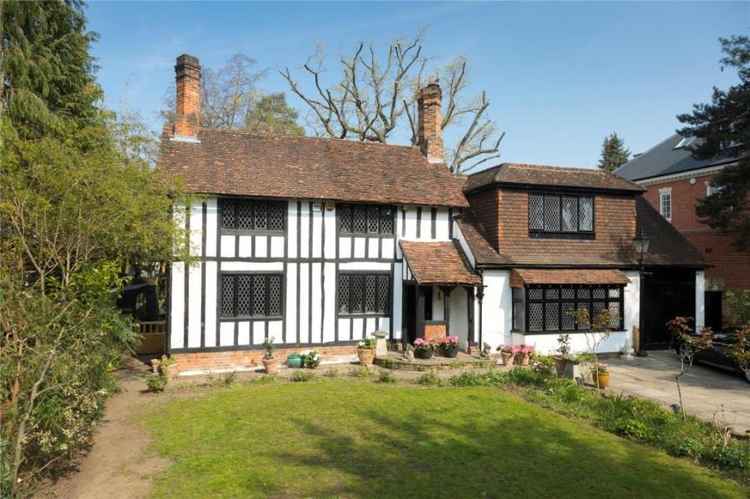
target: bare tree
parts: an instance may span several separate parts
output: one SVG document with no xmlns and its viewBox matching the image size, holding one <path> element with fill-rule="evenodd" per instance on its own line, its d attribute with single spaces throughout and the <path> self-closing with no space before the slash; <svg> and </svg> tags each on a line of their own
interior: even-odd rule
<svg viewBox="0 0 750 499">
<path fill-rule="evenodd" d="M 256 61 L 244 54 L 234 54 L 221 68 L 213 69 L 206 67 L 202 68 L 201 126 L 207 128 L 243 128 L 246 117 L 257 97 L 256 83 L 265 76 L 265 71 L 255 71 Z M 168 121 L 174 121 L 175 97 L 175 87 L 173 83 L 165 94 L 163 108 L 160 114 Z"/>
<path fill-rule="evenodd" d="M 447 164 L 454 173 L 465 173 L 490 160 L 499 157 L 500 144 L 504 134 L 498 132 L 494 123 L 486 114 L 490 103 L 485 92 L 474 98 L 466 97 L 468 64 L 465 58 L 459 58 L 426 76 L 429 60 L 423 55 L 422 38 L 419 34 L 409 41 L 397 40 L 390 43 L 383 56 L 379 57 L 373 46 L 360 43 L 352 55 L 339 60 L 342 71 L 341 77 L 331 86 L 326 86 L 321 79 L 325 71 L 323 55 L 319 51 L 302 66 L 304 71 L 312 80 L 316 91 L 308 95 L 286 67 L 281 73 L 295 94 L 309 107 L 318 133 L 325 136 L 386 143 L 398 130 L 411 131 L 411 144 L 419 145 L 416 110 L 418 92 L 425 84 L 436 79 L 443 80 L 447 95 L 443 102 L 443 130 L 453 126 L 465 126 L 464 131 L 457 143 L 447 151 Z"/>
</svg>

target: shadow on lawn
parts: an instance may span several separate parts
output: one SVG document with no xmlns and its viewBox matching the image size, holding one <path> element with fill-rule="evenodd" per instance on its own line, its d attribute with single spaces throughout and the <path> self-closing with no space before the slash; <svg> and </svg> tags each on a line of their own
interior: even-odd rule
<svg viewBox="0 0 750 499">
<path fill-rule="evenodd" d="M 613 445 L 611 438 L 579 423 L 560 424 L 559 417 L 540 409 L 519 412 L 509 405 L 508 410 L 492 413 L 446 408 L 439 417 L 428 416 L 416 409 L 407 416 L 391 414 L 389 408 L 379 408 L 360 412 L 358 416 L 368 423 L 369 431 L 352 433 L 351 428 L 338 431 L 312 423 L 306 418 L 293 418 L 293 422 L 306 437 L 306 443 L 315 449 L 315 454 L 271 453 L 273 458 L 288 464 L 322 470 L 322 475 L 334 473 L 342 478 L 333 483 L 322 480 L 306 492 L 317 496 L 372 497 L 577 497 L 616 498 L 625 497 L 732 497 L 725 491 L 719 491 L 695 472 L 674 464 L 659 453 L 655 453 L 635 444 Z M 458 416 L 463 416 L 463 422 L 445 422 Z"/>
</svg>

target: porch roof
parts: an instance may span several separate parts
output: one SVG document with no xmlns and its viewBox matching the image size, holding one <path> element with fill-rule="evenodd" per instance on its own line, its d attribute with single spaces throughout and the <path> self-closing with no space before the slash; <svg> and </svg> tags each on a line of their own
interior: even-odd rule
<svg viewBox="0 0 750 499">
<path fill-rule="evenodd" d="M 419 285 L 479 285 L 481 281 L 480 277 L 470 270 L 460 249 L 454 242 L 427 242 L 401 241 L 400 245 L 409 269 Z"/>
<path fill-rule="evenodd" d="M 526 285 L 542 285 L 546 284 L 557 285 L 573 284 L 592 285 L 625 285 L 630 282 L 628 278 L 621 270 L 607 269 L 514 269 L 511 274 L 511 287 L 523 287 Z"/>
</svg>

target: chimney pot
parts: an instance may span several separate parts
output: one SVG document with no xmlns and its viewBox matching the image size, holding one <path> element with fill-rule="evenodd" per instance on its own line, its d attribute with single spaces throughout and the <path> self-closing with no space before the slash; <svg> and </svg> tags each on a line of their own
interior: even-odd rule
<svg viewBox="0 0 750 499">
<path fill-rule="evenodd" d="M 200 125 L 201 101 L 201 67 L 198 58 L 184 53 L 177 58 L 175 67 L 176 87 L 176 114 L 174 128 L 174 136 L 181 137 L 197 138 Z"/>
<path fill-rule="evenodd" d="M 440 163 L 444 162 L 441 105 L 442 93 L 440 86 L 436 81 L 427 85 L 420 90 L 418 101 L 418 139 L 422 153 L 430 163 Z"/>
</svg>

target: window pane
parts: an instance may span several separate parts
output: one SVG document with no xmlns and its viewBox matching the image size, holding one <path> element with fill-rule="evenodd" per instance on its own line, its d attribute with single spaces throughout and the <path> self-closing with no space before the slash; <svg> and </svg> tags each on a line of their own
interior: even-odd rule
<svg viewBox="0 0 750 499">
<path fill-rule="evenodd" d="M 529 320 L 528 329 L 530 331 L 541 331 L 543 328 L 543 303 L 528 303 Z"/>
<path fill-rule="evenodd" d="M 253 227 L 253 223 L 252 202 L 244 201 L 236 203 L 236 228 L 242 230 L 252 230 L 254 226 Z"/>
<path fill-rule="evenodd" d="M 282 275 L 269 275 L 268 300 L 268 316 L 282 316 Z"/>
<path fill-rule="evenodd" d="M 390 306 L 390 276 L 386 275 L 378 276 L 378 299 L 377 312 L 385 314 L 388 313 Z"/>
<path fill-rule="evenodd" d="M 530 194 L 529 197 L 529 230 L 544 230 L 544 204 L 542 195 Z"/>
<path fill-rule="evenodd" d="M 548 288 L 550 289 L 545 289 L 545 299 L 550 300 L 555 300 L 559 299 L 559 289 L 555 288 Z"/>
<path fill-rule="evenodd" d="M 365 311 L 368 313 L 373 313 L 377 311 L 377 276 L 373 275 L 366 275 L 365 278 Z"/>
<path fill-rule="evenodd" d="M 254 205 L 254 222 L 256 230 L 266 230 L 267 226 L 267 204 L 264 202 L 256 202 Z"/>
<path fill-rule="evenodd" d="M 235 229 L 235 206 L 233 202 L 229 200 L 221 200 L 221 225 L 223 229 Z"/>
<path fill-rule="evenodd" d="M 350 284 L 349 275 L 343 274 L 339 274 L 338 279 L 338 308 L 340 313 L 345 313 L 349 312 L 349 298 Z"/>
<path fill-rule="evenodd" d="M 540 288 L 529 288 L 528 291 L 528 298 L 531 300 L 541 300 L 543 296 L 543 290 Z"/>
<path fill-rule="evenodd" d="M 605 302 L 593 302 L 592 307 L 592 321 L 595 323 L 599 323 L 601 318 L 601 314 L 605 309 Z"/>
<path fill-rule="evenodd" d="M 554 232 L 560 231 L 560 198 L 556 196 L 544 196 L 544 230 Z"/>
<path fill-rule="evenodd" d="M 608 291 L 608 296 L 611 298 L 619 298 L 620 296 L 621 291 L 620 288 L 610 288 Z"/>
<path fill-rule="evenodd" d="M 253 276 L 249 275 L 241 275 L 236 276 L 237 282 L 237 316 L 252 316 L 252 310 Z"/>
<path fill-rule="evenodd" d="M 521 331 L 524 329 L 523 323 L 524 319 L 524 305 L 522 301 L 513 301 L 513 329 Z"/>
<path fill-rule="evenodd" d="M 579 200 L 579 225 L 581 231 L 593 231 L 593 198 L 589 197 L 580 197 Z"/>
<path fill-rule="evenodd" d="M 285 204 L 275 202 L 273 203 L 269 203 L 267 229 L 271 231 L 285 231 L 285 221 L 286 219 L 285 214 L 286 208 Z"/>
<path fill-rule="evenodd" d="M 345 233 L 349 233 L 352 231 L 351 208 L 348 206 L 341 206 L 337 208 L 337 213 L 336 213 L 339 225 L 339 231 Z"/>
<path fill-rule="evenodd" d="M 379 211 L 377 206 L 368 206 L 367 209 L 367 233 L 378 233 Z"/>
<path fill-rule="evenodd" d="M 546 302 L 545 305 L 545 330 L 559 330 L 559 303 L 555 302 Z"/>
<path fill-rule="evenodd" d="M 594 299 L 598 299 L 598 300 L 606 298 L 605 297 L 605 289 L 603 288 L 593 288 L 592 293 L 593 300 Z"/>
<path fill-rule="evenodd" d="M 588 288 L 579 288 L 577 291 L 577 295 L 579 299 L 589 299 L 590 297 L 590 289 Z"/>
<path fill-rule="evenodd" d="M 393 209 L 390 207 L 380 207 L 380 234 L 393 234 Z"/>
<path fill-rule="evenodd" d="M 359 206 L 352 207 L 353 215 L 352 228 L 353 232 L 358 233 L 365 233 L 367 229 L 367 224 L 366 211 L 365 207 Z"/>
<path fill-rule="evenodd" d="M 581 311 L 584 310 L 588 311 L 589 309 L 589 303 L 587 302 L 585 303 L 578 303 L 576 307 L 577 311 Z M 576 320 L 577 324 L 577 329 L 580 330 L 588 330 L 589 328 L 589 323 L 587 322 L 577 322 Z"/>
<path fill-rule="evenodd" d="M 570 300 L 571 299 L 575 299 L 575 289 L 573 288 L 562 288 L 561 293 L 561 298 Z"/>
<path fill-rule="evenodd" d="M 351 313 L 362 313 L 364 310 L 364 276 L 358 275 L 352 275 L 350 278 L 350 293 Z"/>
<path fill-rule="evenodd" d="M 608 307 L 610 315 L 610 328 L 620 329 L 621 317 L 620 302 L 609 302 Z"/>
<path fill-rule="evenodd" d="M 253 311 L 252 315 L 257 316 L 262 316 L 266 315 L 266 293 L 267 289 L 266 282 L 266 275 L 254 275 L 253 278 Z"/>
<path fill-rule="evenodd" d="M 575 304 L 571 302 L 561 302 L 562 313 L 561 322 L 562 320 L 561 329 L 566 330 L 575 330 Z"/>
<path fill-rule="evenodd" d="M 566 232 L 574 232 L 578 231 L 578 197 L 566 197 L 568 196 L 562 198 L 562 230 Z"/>
<path fill-rule="evenodd" d="M 222 304 L 221 315 L 224 317 L 230 317 L 234 316 L 234 281 L 235 277 L 231 275 L 222 274 L 221 278 L 222 292 Z"/>
</svg>

